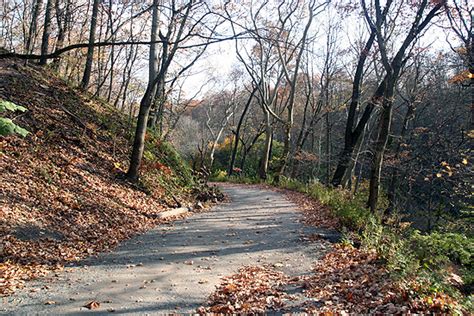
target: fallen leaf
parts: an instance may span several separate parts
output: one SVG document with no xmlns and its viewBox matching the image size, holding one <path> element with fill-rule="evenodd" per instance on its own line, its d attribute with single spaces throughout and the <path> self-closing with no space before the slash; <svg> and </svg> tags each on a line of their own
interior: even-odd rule
<svg viewBox="0 0 474 316">
<path fill-rule="evenodd" d="M 84 307 L 85 307 L 91 310 L 96 309 L 98 309 L 100 307 L 100 303 L 96 301 L 90 301 L 90 302 L 83 306 Z"/>
</svg>

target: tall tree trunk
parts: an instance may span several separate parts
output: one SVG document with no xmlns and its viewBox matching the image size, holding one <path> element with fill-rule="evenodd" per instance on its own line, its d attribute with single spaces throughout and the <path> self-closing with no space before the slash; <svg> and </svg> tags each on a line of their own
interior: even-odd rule
<svg viewBox="0 0 474 316">
<path fill-rule="evenodd" d="M 392 214 L 395 208 L 396 190 L 399 175 L 399 171 L 395 166 L 390 177 L 389 187 L 387 192 L 389 204 L 384 214 L 384 218 L 386 218 Z M 409 105 L 403 121 L 402 128 L 395 150 L 395 155 L 394 160 L 396 161 L 400 158 L 401 146 L 406 134 L 408 127 L 408 122 L 412 117 L 415 111 L 415 105 L 412 101 Z"/>
<path fill-rule="evenodd" d="M 231 155 L 231 160 L 229 165 L 228 174 L 230 176 L 232 175 L 235 164 L 235 161 L 237 153 L 240 136 L 240 131 L 246 114 L 251 104 L 251 102 L 257 89 L 258 88 L 254 87 L 249 97 L 242 113 L 239 119 L 236 130 L 234 140 L 234 144 L 233 149 Z"/>
<path fill-rule="evenodd" d="M 85 90 L 88 86 L 90 81 L 93 59 L 94 51 L 95 35 L 97 23 L 97 19 L 100 0 L 93 0 L 93 4 L 91 20 L 89 37 L 87 54 L 85 66 L 83 75 L 81 83 L 81 88 Z"/>
<path fill-rule="evenodd" d="M 138 181 L 139 177 L 139 170 L 143 155 L 145 143 L 145 139 L 149 114 L 153 101 L 155 89 L 158 83 L 160 74 L 156 74 L 156 47 L 155 43 L 151 43 L 149 54 L 149 74 L 149 79 L 146 91 L 140 103 L 139 114 L 137 119 L 137 123 L 129 168 L 127 174 L 128 179 L 134 182 Z M 156 41 L 158 32 L 158 24 L 156 19 L 152 25 L 151 36 L 152 42 Z M 153 17 L 157 19 L 158 13 L 158 0 L 153 0 Z"/>
<path fill-rule="evenodd" d="M 363 114 L 357 124 L 357 111 L 359 107 L 361 94 L 361 90 L 364 74 L 364 69 L 367 58 L 377 36 L 377 28 L 371 27 L 370 35 L 364 47 L 360 53 L 352 87 L 351 103 L 350 103 L 344 138 L 344 148 L 339 156 L 339 160 L 335 171 L 331 183 L 335 187 L 339 186 L 346 187 L 347 183 L 342 180 L 348 179 L 347 173 L 352 173 L 353 164 L 352 163 L 353 152 L 359 140 L 372 113 L 374 106 L 374 102 L 370 102 L 365 108 Z M 386 16 L 393 1 L 389 0 L 380 14 L 378 26 L 382 26 L 385 21 Z M 382 96 L 384 92 L 386 77 L 377 88 L 375 95 Z M 363 1 L 364 7 L 366 2 Z"/>
<path fill-rule="evenodd" d="M 269 162 L 270 158 L 270 149 L 272 141 L 272 131 L 270 119 L 270 113 L 264 109 L 265 121 L 265 142 L 262 150 L 262 154 L 260 162 L 259 171 L 259 175 L 260 179 L 267 179 Z"/>
<path fill-rule="evenodd" d="M 27 54 L 31 54 L 33 52 L 34 48 L 38 22 L 39 15 L 42 8 L 43 1 L 41 0 L 36 0 L 34 6 L 32 14 L 31 25 L 30 30 L 29 28 L 28 36 L 25 48 Z"/>
<path fill-rule="evenodd" d="M 164 84 L 159 87 L 158 86 L 155 93 L 154 104 L 154 112 L 151 116 L 148 122 L 148 127 L 153 128 L 151 129 L 156 130 L 157 126 L 159 125 L 158 131 L 160 135 L 162 135 L 163 129 L 162 122 L 163 124 L 162 118 L 163 120 L 164 107 L 166 103 L 166 99 L 167 97 Z"/>
<path fill-rule="evenodd" d="M 385 149 L 388 141 L 391 124 L 392 110 L 393 100 L 392 102 L 393 93 L 392 89 L 392 94 L 388 93 L 383 105 L 379 126 L 379 132 L 374 147 L 374 152 L 372 161 L 372 165 L 369 189 L 368 207 L 370 208 L 371 212 L 375 214 L 377 209 L 377 205 L 379 194 L 380 181 Z"/>
<path fill-rule="evenodd" d="M 67 0 L 65 5 L 64 12 L 60 9 L 60 0 L 55 0 L 56 14 L 57 23 L 58 29 L 58 33 L 55 50 L 56 51 L 63 47 L 66 35 L 66 30 L 68 29 L 71 12 L 71 1 Z M 60 57 L 58 57 L 53 60 L 54 69 L 59 72 L 60 64 Z"/>
<path fill-rule="evenodd" d="M 329 108 L 325 115 L 326 123 L 326 182 L 329 186 L 330 183 L 331 167 L 331 129 L 329 112 Z"/>
<path fill-rule="evenodd" d="M 158 38 L 158 18 L 159 14 L 158 5 L 159 0 L 153 0 L 152 19 L 152 24 L 150 42 L 151 40 L 149 56 L 148 72 L 149 70 L 148 77 L 148 81 L 153 82 L 157 75 L 157 44 L 156 42 Z M 152 95 L 154 95 L 156 87 L 153 87 Z"/>
<path fill-rule="evenodd" d="M 146 92 L 140 103 L 140 107 L 137 122 L 130 164 L 127 174 L 127 178 L 135 183 L 139 177 L 139 171 L 141 162 L 143 155 L 144 149 L 147 124 L 149 113 L 151 107 L 153 96 L 152 92 L 153 88 L 152 89 L 153 82 L 148 85 Z"/>
<path fill-rule="evenodd" d="M 49 49 L 49 44 L 51 20 L 51 15 L 52 7 L 53 5 L 52 0 L 48 0 L 47 3 L 45 13 L 44 26 L 42 39 L 41 50 L 41 57 L 39 63 L 41 65 L 45 65 L 47 62 L 46 54 L 47 56 Z"/>
<path fill-rule="evenodd" d="M 343 150 L 339 156 L 339 160 L 331 182 L 332 186 L 342 186 L 343 188 L 347 187 L 347 181 L 343 181 L 350 178 L 347 174 L 352 172 L 353 164 L 353 154 L 357 144 L 358 143 L 371 116 L 374 109 L 383 95 L 385 90 L 387 75 L 380 84 L 371 99 L 366 106 L 362 115 L 355 129 L 350 128 L 350 132 L 346 135 Z M 354 120 L 348 118 L 348 125 L 355 123 L 355 111 L 354 114 Z M 351 106 L 352 108 L 352 101 Z"/>
<path fill-rule="evenodd" d="M 474 36 L 472 31 L 470 34 L 470 39 L 469 37 L 470 42 L 467 46 L 469 47 L 468 52 L 468 62 L 469 60 L 468 68 L 470 76 L 470 81 L 469 86 L 470 84 L 471 104 L 471 110 L 470 125 L 470 129 L 474 129 Z"/>
<path fill-rule="evenodd" d="M 360 102 L 361 88 L 364 72 L 364 67 L 366 60 L 375 40 L 376 34 L 374 30 L 372 30 L 371 34 L 359 56 L 358 64 L 357 65 L 352 88 L 351 102 L 349 106 L 349 112 L 345 130 L 344 147 L 339 157 L 338 163 L 331 183 L 334 187 L 341 186 L 345 188 L 346 184 L 342 182 L 344 176 L 349 168 L 355 146 L 357 135 L 354 135 L 354 128 L 356 120 L 356 114 Z"/>
</svg>

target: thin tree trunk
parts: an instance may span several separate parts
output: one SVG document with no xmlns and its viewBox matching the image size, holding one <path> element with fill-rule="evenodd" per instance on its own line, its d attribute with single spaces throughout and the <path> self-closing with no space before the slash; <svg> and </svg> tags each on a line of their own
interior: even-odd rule
<svg viewBox="0 0 474 316">
<path fill-rule="evenodd" d="M 250 106 L 252 100 L 257 89 L 258 88 L 254 87 L 248 99 L 241 116 L 240 117 L 237 126 L 234 139 L 234 144 L 233 149 L 231 155 L 231 160 L 229 165 L 228 174 L 230 176 L 232 175 L 235 164 L 235 161 L 237 153 L 240 135 L 240 131 L 246 114 Z"/>
<path fill-rule="evenodd" d="M 387 191 L 388 199 L 389 204 L 384 214 L 384 218 L 390 216 L 395 208 L 396 190 L 399 174 L 399 170 L 395 167 L 391 174 L 390 179 L 389 186 Z M 400 158 L 401 146 L 407 132 L 408 128 L 408 122 L 412 117 L 415 111 L 415 105 L 411 102 L 408 106 L 408 108 L 403 121 L 402 128 L 395 150 L 395 155 L 394 160 L 396 161 Z"/>
<path fill-rule="evenodd" d="M 272 131 L 270 119 L 270 113 L 264 109 L 265 121 L 265 142 L 262 151 L 262 157 L 260 162 L 259 171 L 259 177 L 262 179 L 266 179 L 268 174 L 268 168 L 270 156 L 270 149 L 272 141 Z"/>
<path fill-rule="evenodd" d="M 70 0 L 66 1 L 64 12 L 60 9 L 60 0 L 55 0 L 56 14 L 57 25 L 58 29 L 58 33 L 55 50 L 57 51 L 63 47 L 66 35 L 66 30 L 68 27 L 71 12 L 70 11 Z M 53 59 L 53 66 L 56 71 L 59 71 L 60 65 L 60 57 L 58 57 Z"/>
<path fill-rule="evenodd" d="M 153 82 L 148 85 L 146 92 L 140 103 L 140 107 L 137 122 L 130 164 L 127 174 L 128 179 L 134 182 L 138 181 L 139 176 L 139 172 L 141 161 L 143 156 L 148 117 L 152 102 L 152 88 Z"/>
<path fill-rule="evenodd" d="M 134 182 L 138 181 L 139 175 L 139 171 L 144 149 L 148 118 L 152 104 L 156 83 L 157 76 L 156 71 L 156 46 L 151 43 L 149 54 L 149 78 L 146 91 L 141 101 L 138 116 L 130 164 L 127 174 L 128 179 Z M 156 42 L 158 24 L 157 22 L 158 0 L 153 0 L 153 18 L 151 34 L 151 40 Z"/>
<path fill-rule="evenodd" d="M 331 139 L 331 131 L 329 111 L 327 111 L 325 116 L 326 124 L 326 182 L 329 186 L 330 183 L 331 167 L 331 143 L 330 145 Z"/>
<path fill-rule="evenodd" d="M 85 90 L 88 86 L 90 81 L 94 51 L 94 47 L 93 45 L 95 41 L 95 35 L 97 23 L 97 19 L 100 0 L 93 0 L 93 5 L 91 21 L 89 37 L 89 44 L 87 52 L 86 62 L 82 79 L 81 84 L 81 88 Z"/>
<path fill-rule="evenodd" d="M 368 206 L 374 215 L 377 210 L 377 205 L 379 194 L 381 173 L 382 171 L 383 159 L 390 131 L 390 128 L 392 120 L 392 112 L 394 88 L 395 83 L 392 78 L 388 85 L 388 90 L 384 98 L 377 136 L 375 143 L 370 176 L 369 197 Z"/>
<path fill-rule="evenodd" d="M 51 20 L 51 15 L 52 7 L 53 5 L 52 0 L 48 0 L 47 2 L 45 14 L 44 25 L 42 40 L 41 49 L 41 57 L 39 63 L 39 65 L 46 65 L 47 61 L 47 58 L 45 57 L 48 53 L 49 49 L 49 44 Z"/>
<path fill-rule="evenodd" d="M 33 52 L 34 48 L 36 35 L 37 31 L 38 19 L 40 12 L 42 9 L 43 0 L 36 0 L 34 5 L 33 14 L 32 12 L 31 26 L 29 30 L 28 36 L 25 48 L 27 54 L 31 54 Z"/>
</svg>

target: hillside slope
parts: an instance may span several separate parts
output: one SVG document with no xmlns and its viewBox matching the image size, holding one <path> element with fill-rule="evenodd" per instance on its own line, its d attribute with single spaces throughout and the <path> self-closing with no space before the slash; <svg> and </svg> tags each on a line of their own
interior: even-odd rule
<svg viewBox="0 0 474 316">
<path fill-rule="evenodd" d="M 150 176 L 144 178 L 145 185 L 135 186 L 123 181 L 123 170 L 127 167 L 130 146 L 127 134 L 130 129 L 125 119 L 109 105 L 92 99 L 70 87 L 51 72 L 36 66 L 26 66 L 19 60 L 0 60 L 0 99 L 7 100 L 25 107 L 29 110 L 14 117 L 14 121 L 31 132 L 25 139 L 17 136 L 0 137 L 0 295 L 9 295 L 26 280 L 68 263 L 115 246 L 120 241 L 157 224 L 158 220 L 152 215 L 163 211 L 172 200 L 170 195 L 185 199 L 182 188 L 190 181 L 189 173 L 174 154 L 163 153 L 162 148 L 170 148 L 157 141 L 148 145 L 147 159 L 144 164 Z M 173 165 L 167 167 L 166 160 L 173 156 Z"/>
</svg>

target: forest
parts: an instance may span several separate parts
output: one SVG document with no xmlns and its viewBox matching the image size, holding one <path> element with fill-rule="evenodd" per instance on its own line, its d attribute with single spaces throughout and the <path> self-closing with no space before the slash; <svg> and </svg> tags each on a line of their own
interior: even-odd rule
<svg viewBox="0 0 474 316">
<path fill-rule="evenodd" d="M 220 313 L 263 313 L 268 311 L 382 313 L 433 312 L 468 315 L 473 312 L 473 182 L 472 143 L 474 136 L 474 5 L 469 0 L 236 0 L 232 1 L 162 0 L 130 1 L 98 0 L 3 0 L 0 9 L 0 242 L 0 295 L 9 298 L 30 285 L 30 281 L 119 246 L 126 240 L 159 227 L 203 217 L 207 218 L 201 229 L 218 232 L 220 223 L 210 221 L 215 209 L 228 207 L 230 219 L 244 216 L 236 210 L 276 208 L 275 213 L 261 215 L 287 223 L 280 225 L 284 231 L 294 223 L 279 211 L 275 199 L 287 209 L 298 208 L 306 226 L 321 230 L 300 238 L 310 252 L 323 254 L 313 261 L 312 276 L 292 276 L 280 259 L 265 266 L 250 262 L 225 273 L 224 282 L 211 273 L 206 281 L 198 279 L 206 297 L 191 309 L 177 312 Z M 58 299 L 49 299 L 46 291 L 39 305 L 58 309 L 54 313 L 70 312 Z M 238 232 L 228 230 L 201 243 L 207 247 L 213 240 L 240 236 Z M 107 302 L 83 297 L 87 309 L 101 308 Z M 169 307 L 156 310 L 136 299 L 133 304 L 146 306 L 128 312 L 168 311 Z M 284 291 L 292 285 L 304 289 L 296 298 Z M 186 211 L 169 219 L 160 214 L 167 209 Z M 10 303 L 2 312 L 29 312 Z M 372 274 L 371 280 L 356 288 L 357 279 Z M 179 258 L 190 270 L 197 259 Z M 253 222 L 247 217 L 260 239 L 259 221 Z M 333 250 L 309 250 L 316 245 Z M 283 234 L 269 228 L 268 236 Z M 285 203 L 270 192 L 287 197 Z"/>
</svg>

